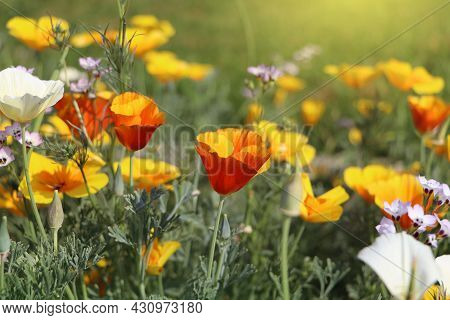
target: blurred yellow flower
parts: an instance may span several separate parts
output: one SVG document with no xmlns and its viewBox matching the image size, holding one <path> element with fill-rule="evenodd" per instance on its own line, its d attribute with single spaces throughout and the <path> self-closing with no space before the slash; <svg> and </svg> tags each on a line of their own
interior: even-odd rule
<svg viewBox="0 0 450 320">
<path fill-rule="evenodd" d="M 308 142 L 308 138 L 300 133 L 288 131 L 279 130 L 276 124 L 266 121 L 262 121 L 255 126 L 255 130 L 270 144 L 271 159 L 277 161 L 281 162 L 285 161 L 294 166 L 299 164 L 303 166 L 310 164 L 314 157 L 316 152 L 315 148 L 307 143 Z"/>
<path fill-rule="evenodd" d="M 359 113 L 365 117 L 371 117 L 374 111 L 377 110 L 381 112 L 386 114 L 390 114 L 392 111 L 392 105 L 388 102 L 384 101 L 380 101 L 376 103 L 374 100 L 368 99 L 359 99 L 356 103 L 356 107 Z"/>
<path fill-rule="evenodd" d="M 339 65 L 327 65 L 323 68 L 325 73 L 333 76 L 338 76 L 344 83 L 350 87 L 358 89 L 363 87 L 367 85 L 379 75 L 377 69 L 371 66 L 367 66 L 357 65 L 353 66 L 348 64 L 343 64 Z"/>
<path fill-rule="evenodd" d="M 66 194 L 71 197 L 76 198 L 80 198 L 88 196 L 88 192 L 81 172 L 74 162 L 70 161 L 66 164 L 60 164 L 51 159 L 34 152 L 31 155 L 29 170 L 30 170 L 31 183 L 36 202 L 42 204 L 48 204 L 52 202 L 53 196 L 55 190 L 62 194 Z M 84 166 L 84 170 L 89 190 L 93 195 L 108 184 L 109 179 L 107 175 L 98 171 L 98 160 L 90 157 L 88 163 Z M 28 200 L 29 198 L 28 189 L 24 177 L 20 184 L 19 189 Z"/>
<path fill-rule="evenodd" d="M 165 83 L 178 80 L 183 78 L 186 73 L 188 68 L 188 64 L 184 61 L 178 59 L 174 53 L 166 51 L 157 52 L 153 51 L 146 55 L 144 59 L 146 62 L 146 68 L 148 73 L 153 76 L 157 78 L 160 82 Z"/>
<path fill-rule="evenodd" d="M 350 143 L 354 145 L 358 145 L 361 144 L 363 137 L 361 130 L 355 127 L 354 127 L 350 129 L 348 133 L 348 139 Z"/>
<path fill-rule="evenodd" d="M 308 174 L 302 173 L 302 179 L 303 189 L 300 207 L 300 217 L 307 222 L 318 223 L 333 222 L 339 220 L 343 212 L 341 204 L 348 200 L 349 196 L 343 187 L 338 186 L 315 198 Z"/>
<path fill-rule="evenodd" d="M 415 93 L 423 95 L 428 94 L 435 94 L 440 92 L 444 87 L 444 78 L 432 76 L 424 67 L 412 67 L 409 63 L 400 61 L 395 59 L 388 60 L 390 61 L 380 63 L 378 67 L 384 74 L 390 83 L 395 87 L 403 91 L 408 91 L 412 89 Z"/>
<path fill-rule="evenodd" d="M 45 136 L 57 136 L 63 139 L 70 139 L 72 136 L 71 131 L 69 127 L 61 118 L 56 115 L 53 115 L 47 118 L 47 122 L 41 125 L 40 129 L 40 133 Z"/>
<path fill-rule="evenodd" d="M 176 241 L 169 241 L 160 243 L 158 239 L 155 239 L 153 242 L 152 248 L 148 258 L 147 267 L 147 273 L 154 275 L 159 275 L 163 270 L 164 266 L 168 260 L 181 246 L 180 242 Z"/>
<path fill-rule="evenodd" d="M 303 122 L 306 125 L 314 125 L 319 121 L 323 114 L 325 110 L 325 106 L 323 101 L 312 99 L 307 99 L 301 103 L 300 110 Z"/>
<path fill-rule="evenodd" d="M 204 79 L 212 72 L 213 68 L 211 65 L 206 64 L 192 63 L 188 63 L 185 76 L 190 79 L 196 81 L 200 81 Z"/>
<path fill-rule="evenodd" d="M 156 16 L 152 15 L 135 15 L 130 18 L 129 23 L 131 26 L 147 30 L 147 31 L 158 30 L 162 31 L 166 37 L 171 38 L 175 33 L 175 29 L 169 21 L 165 20 L 159 20 Z"/>
<path fill-rule="evenodd" d="M 247 115 L 245 120 L 245 124 L 251 124 L 260 120 L 261 117 L 263 112 L 263 108 L 260 104 L 254 103 L 253 103 L 248 106 L 248 110 Z"/>
<path fill-rule="evenodd" d="M 46 16 L 42 17 L 37 20 L 26 17 L 17 17 L 12 18 L 8 21 L 6 26 L 12 36 L 16 38 L 26 45 L 35 50 L 41 51 L 49 47 L 54 47 L 58 42 L 63 40 L 67 35 L 69 30 L 69 24 L 63 19 L 51 16 Z"/>
<path fill-rule="evenodd" d="M 294 76 L 290 75 L 283 75 L 276 79 L 276 84 L 277 90 L 275 91 L 274 102 L 276 106 L 282 105 L 285 101 L 288 93 L 294 93 L 302 90 L 306 86 L 303 80 Z"/>
<path fill-rule="evenodd" d="M 6 189 L 4 186 L 0 185 L 0 209 L 4 209 L 13 214 L 14 215 L 24 217 L 26 214 L 26 210 L 25 210 L 23 201 L 19 196 L 17 191 L 13 190 L 11 191 Z"/>
<path fill-rule="evenodd" d="M 426 139 L 425 143 L 427 147 L 433 150 L 437 155 L 447 157 L 447 160 L 450 161 L 450 134 L 448 134 L 446 138 L 442 139 L 429 139 L 431 138 Z"/>
<path fill-rule="evenodd" d="M 135 186 L 140 189 L 144 189 L 148 191 L 155 187 L 164 186 L 170 187 L 166 184 L 180 176 L 180 171 L 177 167 L 165 162 L 148 159 L 133 157 L 133 177 Z M 128 157 L 121 160 L 121 170 L 124 181 L 128 182 L 130 175 L 130 158 Z M 115 163 L 116 169 L 119 163 Z"/>
<path fill-rule="evenodd" d="M 369 165 L 363 168 L 355 167 L 350 167 L 346 168 L 343 175 L 344 177 L 344 181 L 348 187 L 357 192 L 362 198 L 368 202 L 373 202 L 374 198 L 373 194 L 369 192 L 369 187 L 373 184 L 380 181 L 384 181 L 388 179 L 397 175 L 395 171 L 387 167 L 380 165 Z"/>
</svg>

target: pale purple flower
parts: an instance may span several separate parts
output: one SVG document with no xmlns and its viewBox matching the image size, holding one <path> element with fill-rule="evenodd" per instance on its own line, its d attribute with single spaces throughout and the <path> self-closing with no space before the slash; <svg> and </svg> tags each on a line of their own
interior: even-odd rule
<svg viewBox="0 0 450 320">
<path fill-rule="evenodd" d="M 90 82 L 90 80 L 84 77 L 75 82 L 70 83 L 70 90 L 75 93 L 82 93 L 86 92 L 91 88 L 92 82 Z"/>
<path fill-rule="evenodd" d="M 434 248 L 437 248 L 438 244 L 438 242 L 435 234 L 429 234 L 427 237 L 426 244 L 427 244 Z"/>
<path fill-rule="evenodd" d="M 418 180 L 422 186 L 425 192 L 425 193 L 429 193 L 433 191 L 436 192 L 438 192 L 441 186 L 441 183 L 433 179 L 426 179 L 426 177 L 422 176 L 418 176 L 417 178 Z"/>
<path fill-rule="evenodd" d="M 5 129 L 6 134 L 10 136 L 12 136 L 17 140 L 21 139 L 22 133 L 21 135 L 22 131 L 20 124 L 18 122 L 14 122 L 11 126 L 7 126 Z"/>
<path fill-rule="evenodd" d="M 8 147 L 1 147 L 0 150 L 0 167 L 2 167 L 6 166 L 10 163 L 15 159 L 11 149 Z"/>
<path fill-rule="evenodd" d="M 450 232 L 450 222 L 448 219 L 444 219 L 439 221 L 440 226 L 441 226 L 439 231 L 438 234 L 439 236 L 444 237 L 444 238 L 449 236 Z"/>
<path fill-rule="evenodd" d="M 30 74 L 33 74 L 34 70 L 34 68 L 27 68 L 23 66 L 19 65 L 15 67 L 15 69 L 20 70 L 26 72 Z"/>
<path fill-rule="evenodd" d="M 389 234 L 396 233 L 396 229 L 393 221 L 392 220 L 385 217 L 383 217 L 380 222 L 380 224 L 375 227 L 377 231 L 380 235 L 385 234 Z"/>
<path fill-rule="evenodd" d="M 43 142 L 43 140 L 40 134 L 36 132 L 30 132 L 26 131 L 25 134 L 25 141 L 26 147 L 30 148 L 32 147 L 36 147 L 42 144 Z M 18 142 L 22 143 L 22 139 L 18 139 Z"/>
<path fill-rule="evenodd" d="M 450 201 L 450 189 L 448 185 L 449 184 L 442 184 L 441 187 L 438 192 L 439 204 L 446 203 L 448 204 Z"/>
<path fill-rule="evenodd" d="M 262 65 L 255 66 L 251 66 L 247 68 L 247 72 L 259 78 L 265 83 L 267 83 L 271 81 L 275 81 L 276 79 L 282 75 L 282 72 L 274 66 L 269 66 L 261 64 Z"/>
<path fill-rule="evenodd" d="M 85 58 L 79 58 L 79 63 L 82 69 L 83 68 L 85 70 L 90 72 L 98 69 L 99 65 L 100 65 L 101 59 L 96 59 L 92 57 L 87 57 Z"/>
<path fill-rule="evenodd" d="M 8 135 L 6 131 L 1 131 L 0 129 L 0 147 L 5 145 L 7 141 Z"/>
<path fill-rule="evenodd" d="M 392 216 L 395 221 L 399 221 L 402 215 L 406 214 L 408 211 L 408 206 L 410 206 L 410 202 L 404 202 L 398 199 L 396 199 L 390 205 L 386 200 L 384 203 L 384 211 L 392 215 Z"/>
<path fill-rule="evenodd" d="M 425 214 L 422 206 L 418 204 L 417 204 L 413 207 L 409 206 L 408 209 L 408 216 L 413 222 L 414 227 L 419 227 L 419 232 L 421 232 L 425 231 L 427 227 L 430 227 L 436 224 L 437 220 L 436 216 L 429 214 Z"/>
</svg>

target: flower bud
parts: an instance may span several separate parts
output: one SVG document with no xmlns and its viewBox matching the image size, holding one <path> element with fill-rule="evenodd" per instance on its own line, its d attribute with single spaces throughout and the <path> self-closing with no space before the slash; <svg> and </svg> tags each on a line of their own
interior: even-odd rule
<svg viewBox="0 0 450 320">
<path fill-rule="evenodd" d="M 51 204 L 48 209 L 48 224 L 50 228 L 51 229 L 55 229 L 57 230 L 61 228 L 64 218 L 64 213 L 61 200 L 60 199 L 58 195 L 58 191 L 54 191 L 54 196 Z"/>
<path fill-rule="evenodd" d="M 124 184 L 122 176 L 121 168 L 120 164 L 119 164 L 116 172 L 114 178 L 114 193 L 118 196 L 122 196 L 124 193 Z"/>
<path fill-rule="evenodd" d="M 0 224 L 0 259 L 1 259 L 5 256 L 7 256 L 10 250 L 11 241 L 9 235 L 7 227 L 7 217 L 3 216 L 1 221 Z"/>
<path fill-rule="evenodd" d="M 221 231 L 221 235 L 222 239 L 226 240 L 227 239 L 231 236 L 231 231 L 229 223 L 227 216 L 227 214 L 224 214 L 222 222 Z"/>
<path fill-rule="evenodd" d="M 289 179 L 285 186 L 284 185 L 281 200 L 280 209 L 282 212 L 284 214 L 291 217 L 297 217 L 299 216 L 301 200 L 302 196 L 302 182 L 301 173 L 294 173 Z"/>
</svg>

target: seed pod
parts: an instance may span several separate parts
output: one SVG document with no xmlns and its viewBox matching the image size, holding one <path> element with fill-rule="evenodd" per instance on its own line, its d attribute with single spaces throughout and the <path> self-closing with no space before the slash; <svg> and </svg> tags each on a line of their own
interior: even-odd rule
<svg viewBox="0 0 450 320">
<path fill-rule="evenodd" d="M 118 196 L 122 196 L 124 193 L 124 184 L 122 176 L 121 168 L 120 163 L 115 174 L 114 179 L 114 193 Z"/>
<path fill-rule="evenodd" d="M 54 195 L 53 200 L 51 204 L 48 209 L 48 224 L 50 228 L 50 229 L 54 229 L 58 230 L 61 228 L 64 218 L 64 213 L 61 200 L 60 199 L 58 195 L 58 191 L 54 191 Z"/>
<path fill-rule="evenodd" d="M 221 235 L 222 239 L 226 240 L 227 239 L 231 236 L 231 231 L 229 223 L 227 216 L 227 214 L 224 214 L 223 217 L 221 229 Z"/>
<path fill-rule="evenodd" d="M 0 256 L 4 257 L 3 256 L 8 254 L 10 250 L 11 241 L 9 235 L 7 227 L 7 217 L 5 216 L 4 215 L 0 223 Z"/>
<path fill-rule="evenodd" d="M 299 215 L 301 201 L 303 189 L 302 191 L 302 184 L 301 173 L 294 173 L 289 179 L 285 186 L 284 186 L 281 198 L 280 210 L 284 214 L 291 217 L 298 217 Z"/>
</svg>

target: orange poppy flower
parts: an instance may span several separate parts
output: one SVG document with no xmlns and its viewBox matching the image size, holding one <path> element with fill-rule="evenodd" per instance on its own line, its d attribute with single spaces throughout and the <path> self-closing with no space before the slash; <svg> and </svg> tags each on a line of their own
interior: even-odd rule
<svg viewBox="0 0 450 320">
<path fill-rule="evenodd" d="M 208 132 L 202 133 L 197 136 L 197 144 L 196 149 L 201 158 L 208 175 L 209 180 L 212 187 L 217 193 L 224 195 L 230 194 L 239 190 L 249 182 L 270 158 L 270 153 L 260 135 L 254 132 L 243 129 L 228 128 L 226 129 L 220 129 L 214 132 Z"/>
<path fill-rule="evenodd" d="M 156 104 L 152 99 L 140 94 L 132 92 L 126 92 L 113 99 L 111 107 L 116 134 L 120 142 L 128 149 L 134 151 L 140 150 L 144 148 L 150 140 L 155 130 L 165 122 L 165 116 L 163 112 L 160 112 Z"/>
<path fill-rule="evenodd" d="M 419 132 L 424 133 L 432 130 L 438 126 L 445 121 L 450 114 L 450 105 L 448 105 L 441 99 L 437 97 L 433 96 L 423 96 L 419 97 L 411 96 L 407 98 L 412 115 L 413 121 L 415 126 Z"/>
<path fill-rule="evenodd" d="M 74 99 L 79 107 L 87 133 L 91 140 L 97 137 L 112 121 L 110 111 L 108 107 L 109 101 L 105 99 L 98 97 L 94 99 L 89 98 L 86 94 L 80 95 L 73 95 L 67 92 L 62 99 L 55 105 L 57 111 L 57 115 L 72 129 L 74 125 L 80 129 L 81 125 L 79 119 L 74 107 Z M 75 135 L 78 137 L 80 133 L 78 130 L 73 130 Z"/>
</svg>

